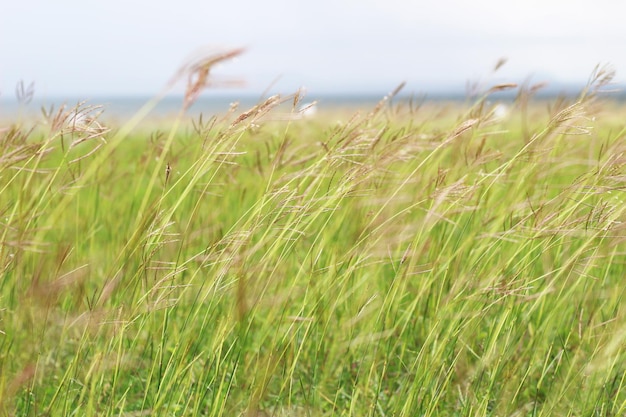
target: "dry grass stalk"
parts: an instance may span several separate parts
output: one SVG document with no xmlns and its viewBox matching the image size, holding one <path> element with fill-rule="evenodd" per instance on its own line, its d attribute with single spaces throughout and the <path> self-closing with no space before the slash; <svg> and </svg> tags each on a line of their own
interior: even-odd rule
<svg viewBox="0 0 626 417">
<path fill-rule="evenodd" d="M 487 94 L 492 94 L 490 93 L 505 91 L 519 87 L 518 86 L 518 84 L 514 83 L 502 83 L 504 84 L 499 84 L 492 87 L 488 90 Z"/>
<path fill-rule="evenodd" d="M 213 54 L 199 58 L 182 68 L 178 74 L 186 73 L 188 78 L 186 90 L 184 98 L 183 109 L 186 110 L 196 101 L 203 89 L 212 85 L 209 78 L 211 69 L 217 64 L 230 60 L 240 55 L 244 52 L 244 48 L 235 48 L 221 53 Z"/>
<path fill-rule="evenodd" d="M 103 107 L 99 105 L 89 105 L 84 101 L 77 103 L 73 108 L 66 110 L 66 105 L 61 105 L 55 113 L 52 108 L 49 110 L 43 110 L 43 115 L 50 127 L 51 132 L 60 136 L 71 135 L 73 139 L 68 148 L 72 149 L 80 144 L 93 139 L 98 139 L 102 142 L 94 149 L 87 154 L 70 162 L 75 162 L 90 155 L 106 142 L 105 135 L 111 130 L 98 120 L 103 112 Z"/>
<path fill-rule="evenodd" d="M 458 137 L 465 132 L 480 122 L 480 119 L 475 118 L 464 121 L 460 124 L 457 128 L 453 130 L 446 140 L 445 143 L 447 143 Z"/>
<path fill-rule="evenodd" d="M 493 71 L 496 72 L 504 65 L 505 65 L 508 60 L 508 58 L 504 57 L 499 58 L 499 59 L 494 67 Z"/>
<path fill-rule="evenodd" d="M 398 95 L 401 90 L 405 87 L 406 83 L 407 82 L 402 82 L 391 92 L 387 95 L 381 100 L 378 103 L 372 111 L 369 117 L 370 118 L 379 113 L 386 103 L 393 99 L 394 97 Z"/>
<path fill-rule="evenodd" d="M 249 110 L 244 112 L 237 117 L 231 124 L 231 128 L 250 118 L 254 121 L 256 120 L 268 112 L 274 107 L 280 103 L 281 99 L 280 95 L 273 95 L 260 104 L 256 105 Z"/>
<path fill-rule="evenodd" d="M 17 85 L 15 91 L 18 102 L 23 105 L 29 104 L 32 100 L 34 96 L 34 82 L 31 82 L 26 88 L 22 79 Z"/>
</svg>

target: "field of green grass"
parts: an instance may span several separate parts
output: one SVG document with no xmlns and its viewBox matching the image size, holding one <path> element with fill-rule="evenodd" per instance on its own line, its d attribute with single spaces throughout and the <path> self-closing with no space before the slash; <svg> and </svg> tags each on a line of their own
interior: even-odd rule
<svg viewBox="0 0 626 417">
<path fill-rule="evenodd" d="M 618 416 L 626 414 L 626 204 L 626 148 L 623 111 L 600 94 L 608 79 L 600 71 L 578 98 L 532 101 L 530 90 L 521 89 L 506 118 L 495 117 L 487 94 L 461 106 L 387 100 L 372 108 L 299 117 L 299 96 L 272 98 L 250 110 L 239 109 L 218 117 L 144 124 L 142 112 L 123 126 L 105 126 L 87 105 L 53 112 L 44 122 L 17 121 L 0 129 L 0 416 Z"/>
</svg>

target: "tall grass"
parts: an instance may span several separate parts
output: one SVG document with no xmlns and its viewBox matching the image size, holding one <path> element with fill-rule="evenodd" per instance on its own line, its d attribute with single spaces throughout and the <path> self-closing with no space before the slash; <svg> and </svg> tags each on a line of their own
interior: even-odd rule
<svg viewBox="0 0 626 417">
<path fill-rule="evenodd" d="M 454 113 L 430 105 L 384 100 L 376 107 L 337 121 L 331 113 L 312 119 L 299 118 L 300 96 L 271 97 L 248 111 L 185 123 L 182 115 L 165 130 L 148 134 L 136 127 L 152 104 L 127 125 L 110 130 L 98 120 L 98 108 L 82 104 L 73 109 L 60 108 L 33 130 L 17 124 L 0 131 L 0 409 L 4 415 L 104 415 L 387 416 L 479 415 L 489 416 L 622 415 L 626 412 L 624 300 L 624 128 L 603 111 L 599 96 L 612 75 L 598 69 L 578 99 L 532 104 L 532 89 L 521 88 L 509 119 L 496 119 L 486 95 Z M 186 108 L 206 81 L 211 60 L 191 65 Z M 277 117 L 288 106 L 291 117 Z"/>
</svg>

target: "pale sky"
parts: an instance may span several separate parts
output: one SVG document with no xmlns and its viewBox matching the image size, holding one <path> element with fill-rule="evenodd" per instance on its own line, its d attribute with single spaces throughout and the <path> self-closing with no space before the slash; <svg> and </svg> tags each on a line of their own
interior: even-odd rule
<svg viewBox="0 0 626 417">
<path fill-rule="evenodd" d="M 247 52 L 234 62 L 224 63 L 215 72 L 222 79 L 241 79 L 247 84 L 234 92 L 251 93 L 263 91 L 292 92 L 302 86 L 315 93 L 384 93 L 405 80 L 410 92 L 421 93 L 463 87 L 467 81 L 500 82 L 519 82 L 531 76 L 533 80 L 584 84 L 597 63 L 610 63 L 616 70 L 618 83 L 626 81 L 626 2 L 615 0 L 525 0 L 517 1 L 473 0 L 443 0 L 421 1 L 399 0 L 262 0 L 215 1 L 207 0 L 0 0 L 0 98 L 13 97 L 17 81 L 34 82 L 38 97 L 79 96 L 156 95 L 188 56 L 199 48 L 247 47 Z M 501 56 L 509 59 L 495 76 L 491 70 Z"/>
</svg>

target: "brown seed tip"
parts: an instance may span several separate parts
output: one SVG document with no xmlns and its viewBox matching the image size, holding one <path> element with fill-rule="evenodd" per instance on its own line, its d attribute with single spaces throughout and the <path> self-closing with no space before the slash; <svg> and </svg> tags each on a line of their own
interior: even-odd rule
<svg viewBox="0 0 626 417">
<path fill-rule="evenodd" d="M 489 89 L 488 94 L 495 92 L 504 91 L 511 89 L 517 88 L 519 86 L 515 83 L 502 83 L 504 84 L 499 84 L 494 86 Z"/>
<path fill-rule="evenodd" d="M 209 78 L 211 69 L 217 64 L 226 61 L 230 60 L 240 55 L 244 52 L 245 48 L 235 48 L 226 51 L 204 55 L 192 61 L 180 71 L 188 74 L 187 86 L 184 98 L 184 108 L 187 109 L 194 103 L 203 89 L 212 85 Z"/>
<path fill-rule="evenodd" d="M 501 57 L 497 62 L 495 66 L 494 67 L 494 72 L 498 71 L 508 60 L 506 57 Z"/>
</svg>

